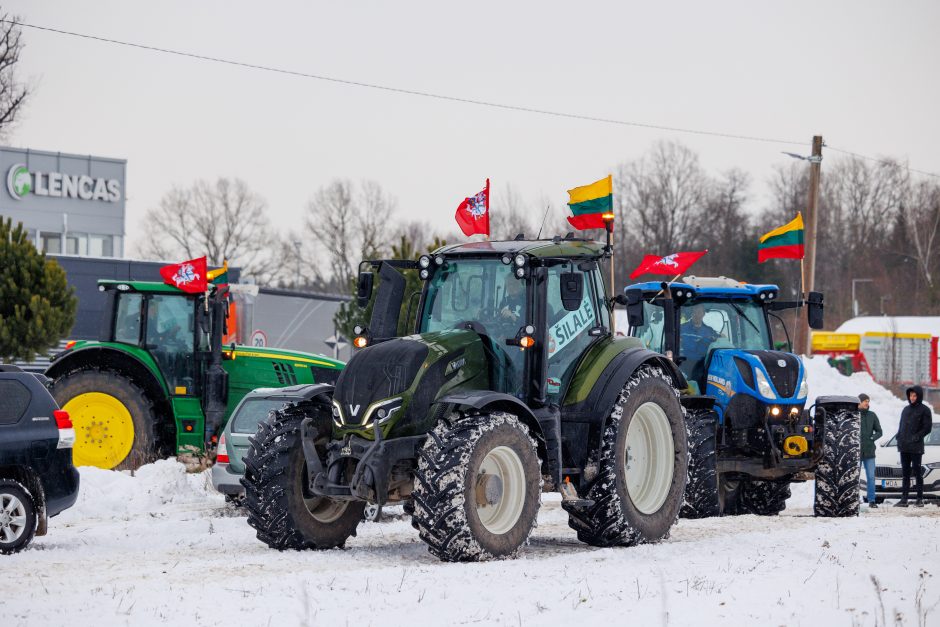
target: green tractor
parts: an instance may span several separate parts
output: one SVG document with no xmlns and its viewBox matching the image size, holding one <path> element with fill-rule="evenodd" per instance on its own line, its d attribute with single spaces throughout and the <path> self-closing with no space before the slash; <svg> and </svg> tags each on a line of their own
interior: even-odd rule
<svg viewBox="0 0 940 627">
<path fill-rule="evenodd" d="M 536 522 L 542 491 L 557 491 L 579 540 L 596 547 L 623 546 L 657 542 L 667 536 L 682 506 L 688 467 L 687 432 L 678 392 L 686 386 L 683 375 L 669 359 L 643 347 L 639 339 L 613 336 L 610 299 L 598 264 L 611 255 L 609 245 L 567 237 L 563 239 L 478 242 L 443 247 L 417 260 L 363 261 L 358 297 L 363 306 L 370 300 L 377 272 L 379 280 L 369 327 L 357 329 L 357 351 L 333 385 L 325 385 L 311 401 L 286 406 L 261 423 L 246 458 L 246 507 L 259 539 L 275 549 L 326 549 L 343 545 L 355 533 L 365 507 L 401 503 L 432 554 L 445 561 L 475 561 L 513 556 L 527 540 Z M 419 273 L 423 288 L 405 302 L 405 279 L 400 269 Z M 396 337 L 401 310 L 415 317 L 413 335 Z"/>
<path fill-rule="evenodd" d="M 45 374 L 53 383 L 53 394 L 58 404 L 70 414 L 76 433 L 74 463 L 110 469 L 133 469 L 159 458 L 174 455 L 199 457 L 212 448 L 219 430 L 243 396 L 256 387 L 281 387 L 304 383 L 334 383 L 343 363 L 317 355 L 274 349 L 223 345 L 230 308 L 226 289 L 213 285 L 207 294 L 189 294 L 161 282 L 100 280 L 99 289 L 107 299 L 99 340 L 70 342 L 65 350 L 56 356 Z"/>
</svg>

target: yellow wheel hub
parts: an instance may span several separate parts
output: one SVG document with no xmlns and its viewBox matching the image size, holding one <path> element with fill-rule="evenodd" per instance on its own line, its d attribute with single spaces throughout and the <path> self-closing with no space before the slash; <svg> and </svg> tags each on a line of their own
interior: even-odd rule
<svg viewBox="0 0 940 627">
<path fill-rule="evenodd" d="M 73 461 L 76 466 L 93 466 L 106 469 L 112 469 L 121 463 L 130 453 L 134 440 L 134 428 L 131 415 L 126 406 L 118 399 L 108 394 L 97 392 L 90 392 L 78 395 L 67 402 L 63 409 L 69 413 L 76 435 L 76 439 L 73 451 Z"/>
</svg>

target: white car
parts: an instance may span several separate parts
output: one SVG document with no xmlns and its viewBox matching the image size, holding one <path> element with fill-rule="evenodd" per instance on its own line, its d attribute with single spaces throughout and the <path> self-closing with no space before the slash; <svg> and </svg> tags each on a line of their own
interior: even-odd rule
<svg viewBox="0 0 940 627">
<path fill-rule="evenodd" d="M 885 443 L 876 447 L 876 465 L 875 476 L 876 500 L 879 504 L 886 498 L 900 498 L 902 494 L 902 471 L 895 436 Z M 924 499 L 940 500 L 940 422 L 934 422 L 930 433 L 925 440 L 925 452 L 922 459 L 924 484 Z M 916 480 L 912 476 L 908 499 L 916 499 Z M 866 491 L 865 472 L 860 475 L 860 487 L 863 497 Z"/>
</svg>

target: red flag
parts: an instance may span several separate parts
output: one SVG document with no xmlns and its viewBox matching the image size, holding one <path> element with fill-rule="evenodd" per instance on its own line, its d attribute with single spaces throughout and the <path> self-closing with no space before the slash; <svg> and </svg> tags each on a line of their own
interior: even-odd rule
<svg viewBox="0 0 940 627">
<path fill-rule="evenodd" d="M 455 214 L 455 220 L 465 235 L 483 234 L 489 237 L 489 208 L 490 182 L 487 178 L 485 189 L 471 197 L 465 198 L 458 207 Z"/>
<path fill-rule="evenodd" d="M 207 261 L 205 255 L 203 257 L 165 266 L 160 269 L 160 273 L 166 283 L 188 293 L 199 293 L 208 290 L 207 271 Z"/>
<path fill-rule="evenodd" d="M 681 252 L 661 257 L 654 255 L 646 255 L 638 267 L 630 274 L 630 278 L 634 279 L 643 274 L 649 273 L 653 274 L 674 275 L 682 274 L 707 252 L 707 250 L 699 252 Z"/>
</svg>

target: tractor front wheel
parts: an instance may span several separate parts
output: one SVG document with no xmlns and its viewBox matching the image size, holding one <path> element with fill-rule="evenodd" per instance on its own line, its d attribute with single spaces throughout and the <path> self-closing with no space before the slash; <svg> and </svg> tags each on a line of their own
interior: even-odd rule
<svg viewBox="0 0 940 627">
<path fill-rule="evenodd" d="M 117 372 L 98 370 L 82 370 L 61 376 L 54 382 L 52 393 L 59 406 L 69 413 L 76 435 L 72 457 L 76 466 L 93 466 L 106 469 L 133 470 L 160 457 L 156 428 L 157 418 L 152 402 L 142 390 L 129 379 Z"/>
<path fill-rule="evenodd" d="M 259 424 L 258 431 L 250 440 L 250 448 L 245 460 L 245 473 L 242 483 L 246 490 L 244 504 L 248 511 L 248 522 L 257 532 L 257 538 L 269 546 L 279 550 L 328 549 L 343 546 L 348 538 L 354 535 L 363 516 L 364 501 L 339 501 L 311 494 L 307 482 L 307 467 L 302 448 L 300 425 L 309 412 L 325 412 L 310 403 L 294 403 L 274 412 Z M 323 459 L 327 437 L 323 437 L 315 444 Z M 320 429 L 322 433 L 330 434 L 329 429 Z"/>
<path fill-rule="evenodd" d="M 823 457 L 815 472 L 815 493 L 814 512 L 816 516 L 831 517 L 842 517 L 857 516 L 859 512 L 859 503 L 858 492 L 860 468 L 860 414 L 858 410 L 842 408 L 828 412 L 824 429 L 824 446 Z"/>
<path fill-rule="evenodd" d="M 688 477 L 688 448 L 686 427 L 676 391 L 670 378 L 659 368 L 646 365 L 637 370 L 623 388 L 610 413 L 603 437 L 599 472 L 585 496 L 593 505 L 563 504 L 569 513 L 569 525 L 576 530 L 580 541 L 599 547 L 624 546 L 658 542 L 667 536 L 682 506 Z"/>
<path fill-rule="evenodd" d="M 525 426 L 516 416 L 506 413 L 491 413 L 482 415 L 458 415 L 441 421 L 431 433 L 420 451 L 414 489 L 412 522 L 431 553 L 444 561 L 479 561 L 513 556 L 527 540 L 535 524 L 540 502 L 542 480 L 536 445 Z"/>
</svg>

